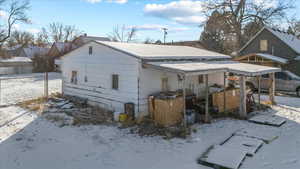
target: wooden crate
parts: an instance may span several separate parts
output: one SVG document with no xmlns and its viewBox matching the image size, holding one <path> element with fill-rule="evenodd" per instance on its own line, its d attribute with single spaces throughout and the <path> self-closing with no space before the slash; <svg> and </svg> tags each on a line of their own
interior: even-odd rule
<svg viewBox="0 0 300 169">
<path fill-rule="evenodd" d="M 226 90 L 226 111 L 229 111 L 238 109 L 240 104 L 240 89 L 233 89 L 231 90 Z M 218 108 L 219 112 L 224 112 L 224 90 L 223 92 L 219 92 L 215 93 L 212 94 L 213 98 L 213 106 Z"/>
<path fill-rule="evenodd" d="M 154 121 L 159 125 L 167 127 L 170 126 L 174 125 L 181 122 L 183 118 L 183 106 L 184 108 L 183 101 L 183 97 L 176 97 L 178 98 L 170 99 L 152 99 L 152 103 L 149 103 L 149 106 L 151 106 L 151 108 L 149 108 L 152 112 Z M 153 103 L 154 101 L 154 105 Z"/>
</svg>

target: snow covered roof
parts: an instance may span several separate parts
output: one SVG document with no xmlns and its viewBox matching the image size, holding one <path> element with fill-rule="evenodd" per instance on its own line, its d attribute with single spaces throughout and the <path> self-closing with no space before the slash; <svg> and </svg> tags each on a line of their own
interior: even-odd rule
<svg viewBox="0 0 300 169">
<path fill-rule="evenodd" d="M 281 63 L 285 64 L 289 61 L 288 60 L 283 58 L 268 54 L 258 53 L 256 55 L 261 57 L 275 61 Z"/>
<path fill-rule="evenodd" d="M 162 59 L 230 59 L 231 57 L 227 55 L 221 54 L 219 53 L 197 48 L 185 46 L 161 45 L 148 44 L 130 43 L 113 42 L 101 41 L 95 41 L 95 42 L 109 47 L 114 49 L 134 56 L 138 58 L 149 60 Z"/>
<path fill-rule="evenodd" d="M 32 58 L 36 55 L 46 55 L 50 49 L 48 48 L 39 47 L 35 46 L 31 46 L 27 48 L 23 48 L 23 50 L 27 57 Z"/>
<path fill-rule="evenodd" d="M 183 61 L 177 62 L 179 61 L 174 61 L 172 62 L 147 62 L 143 65 L 156 69 L 161 70 L 168 70 L 171 72 L 184 73 L 188 75 L 200 74 L 204 74 L 220 72 L 228 72 L 245 75 L 248 76 L 254 76 L 277 72 L 281 71 L 281 69 L 279 68 L 270 67 L 251 64 L 242 63 L 234 61 L 215 61 L 199 62 Z"/>
<path fill-rule="evenodd" d="M 91 36 L 83 36 L 79 37 L 82 38 L 84 42 L 85 43 L 86 43 L 93 40 L 96 41 L 109 41 L 111 40 L 107 37 L 103 37 Z"/>
<path fill-rule="evenodd" d="M 300 39 L 299 39 L 295 36 L 291 34 L 284 32 L 276 30 L 269 28 L 265 28 L 267 29 L 275 35 L 284 42 L 295 51 L 298 53 L 300 53 Z"/>
<path fill-rule="evenodd" d="M 281 31 L 273 29 L 268 27 L 264 27 L 250 40 L 240 49 L 240 52 L 248 46 L 259 34 L 263 32 L 263 30 L 267 30 L 273 34 L 282 41 L 296 52 L 299 54 L 300 54 L 300 39 L 297 38 L 297 36 L 290 34 L 286 32 Z"/>
</svg>

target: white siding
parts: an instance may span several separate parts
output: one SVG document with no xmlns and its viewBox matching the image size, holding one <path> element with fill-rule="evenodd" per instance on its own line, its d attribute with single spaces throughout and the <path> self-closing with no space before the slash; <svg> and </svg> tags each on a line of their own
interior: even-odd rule
<svg viewBox="0 0 300 169">
<path fill-rule="evenodd" d="M 62 57 L 62 71 L 64 84 L 63 89 L 64 94 L 68 95 L 72 95 L 88 99 L 90 102 L 95 103 L 115 111 L 124 112 L 124 103 L 131 102 L 135 103 L 137 110 L 138 82 L 138 61 L 136 58 L 95 43 L 90 43 Z M 119 89 L 117 90 L 112 89 L 112 74 L 119 74 Z M 70 83 L 72 71 L 78 71 L 78 84 L 76 85 Z M 93 46 L 93 54 L 89 56 L 89 46 Z M 84 81 L 85 76 L 87 76 L 88 82 Z"/>
<path fill-rule="evenodd" d="M 163 72 L 161 71 L 150 69 L 142 69 L 141 67 L 140 74 L 140 95 L 139 99 L 140 105 L 140 112 L 144 114 L 145 116 L 148 112 L 148 96 L 150 95 L 161 91 L 161 79 L 164 77 L 168 77 L 169 90 L 171 91 L 175 91 L 179 89 L 182 89 L 182 83 L 178 81 L 178 77 L 176 73 Z M 198 76 L 189 76 L 186 80 L 186 88 L 190 89 L 191 90 L 199 97 L 204 97 L 205 87 L 205 83 L 199 84 L 198 81 Z M 212 74 L 209 74 L 209 85 L 217 84 L 222 85 L 223 85 L 224 75 L 223 73 L 216 73 Z"/>
</svg>

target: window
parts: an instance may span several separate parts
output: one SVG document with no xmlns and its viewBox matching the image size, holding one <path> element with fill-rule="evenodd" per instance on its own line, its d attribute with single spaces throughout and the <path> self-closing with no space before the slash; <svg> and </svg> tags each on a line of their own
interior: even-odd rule
<svg viewBox="0 0 300 169">
<path fill-rule="evenodd" d="M 89 46 L 89 55 L 92 55 L 93 51 L 93 47 L 91 46 Z"/>
<path fill-rule="evenodd" d="M 269 78 L 269 74 L 265 74 L 261 76 L 264 78 Z"/>
<path fill-rule="evenodd" d="M 88 82 L 88 78 L 87 75 L 85 75 L 84 80 L 86 82 Z"/>
<path fill-rule="evenodd" d="M 168 79 L 169 78 L 165 77 L 161 79 L 161 88 L 163 92 L 169 91 L 168 90 Z"/>
<path fill-rule="evenodd" d="M 261 40 L 260 43 L 260 51 L 267 51 L 268 49 L 268 41 L 266 40 Z"/>
<path fill-rule="evenodd" d="M 275 73 L 275 79 L 287 80 L 290 78 L 283 72 L 279 72 Z"/>
<path fill-rule="evenodd" d="M 204 80 L 203 75 L 199 75 L 198 78 L 198 83 L 200 84 L 204 83 Z"/>
<path fill-rule="evenodd" d="M 113 74 L 112 77 L 112 89 L 118 90 L 119 88 L 119 75 L 115 74 Z"/>
<path fill-rule="evenodd" d="M 77 71 L 72 71 L 71 78 L 71 83 L 76 84 L 77 84 L 78 79 L 77 78 Z"/>
</svg>

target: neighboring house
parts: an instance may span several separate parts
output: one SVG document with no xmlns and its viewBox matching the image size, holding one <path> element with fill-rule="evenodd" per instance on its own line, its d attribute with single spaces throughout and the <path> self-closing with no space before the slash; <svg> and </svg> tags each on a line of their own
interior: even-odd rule
<svg viewBox="0 0 300 169">
<path fill-rule="evenodd" d="M 179 41 L 181 42 L 176 42 L 166 43 L 166 45 L 170 45 L 181 46 L 187 46 L 203 49 L 205 49 L 203 45 L 200 41 Z"/>
<path fill-rule="evenodd" d="M 280 71 L 280 69 L 242 63 L 231 61 L 229 56 L 202 49 L 184 46 L 156 45 L 112 42 L 96 41 L 92 41 L 68 53 L 62 57 L 63 94 L 68 95 L 75 96 L 87 99 L 90 104 L 96 104 L 114 111 L 124 112 L 124 104 L 130 102 L 135 104 L 135 117 L 145 116 L 148 112 L 148 99 L 149 95 L 165 91 L 177 91 L 184 88 L 201 98 L 206 96 L 205 92 L 209 85 L 223 85 L 225 80 L 223 75 L 227 72 L 235 73 L 242 76 L 255 76 Z M 242 95 L 241 112 L 245 112 L 246 99 L 246 95 Z M 241 92 L 245 92 L 245 88 L 241 88 Z M 243 77 L 240 83 L 244 83 Z"/>
<path fill-rule="evenodd" d="M 60 56 L 61 56 L 70 51 L 80 47 L 85 44 L 91 41 L 110 41 L 110 39 L 106 37 L 87 36 L 87 33 L 76 38 L 71 42 L 57 42 L 53 44 L 48 54 L 50 56 L 53 58 L 54 58 L 55 68 L 56 71 L 61 71 L 61 63 Z"/>
<path fill-rule="evenodd" d="M 28 46 L 30 47 L 25 47 L 20 50 L 19 57 L 26 57 L 32 59 L 37 56 L 46 56 L 50 49 L 49 48 L 34 46 Z"/>
<path fill-rule="evenodd" d="M 273 29 L 265 27 L 257 33 L 247 44 L 243 46 L 239 52 L 239 57 L 236 58 L 237 61 L 243 62 L 264 65 L 270 66 L 279 67 L 285 70 L 289 70 L 299 76 L 300 76 L 300 40 L 295 36 L 282 31 Z"/>
<path fill-rule="evenodd" d="M 14 58 L 6 59 L 1 59 L 0 62 L 0 75 L 15 74 L 21 74 L 32 73 L 33 69 L 33 64 L 31 59 L 27 57 L 12 57 Z"/>
<path fill-rule="evenodd" d="M 6 58 L 14 57 L 19 56 L 20 52 L 22 48 L 22 45 L 16 45 L 16 46 L 4 48 L 3 53 L 2 55 Z"/>
</svg>

